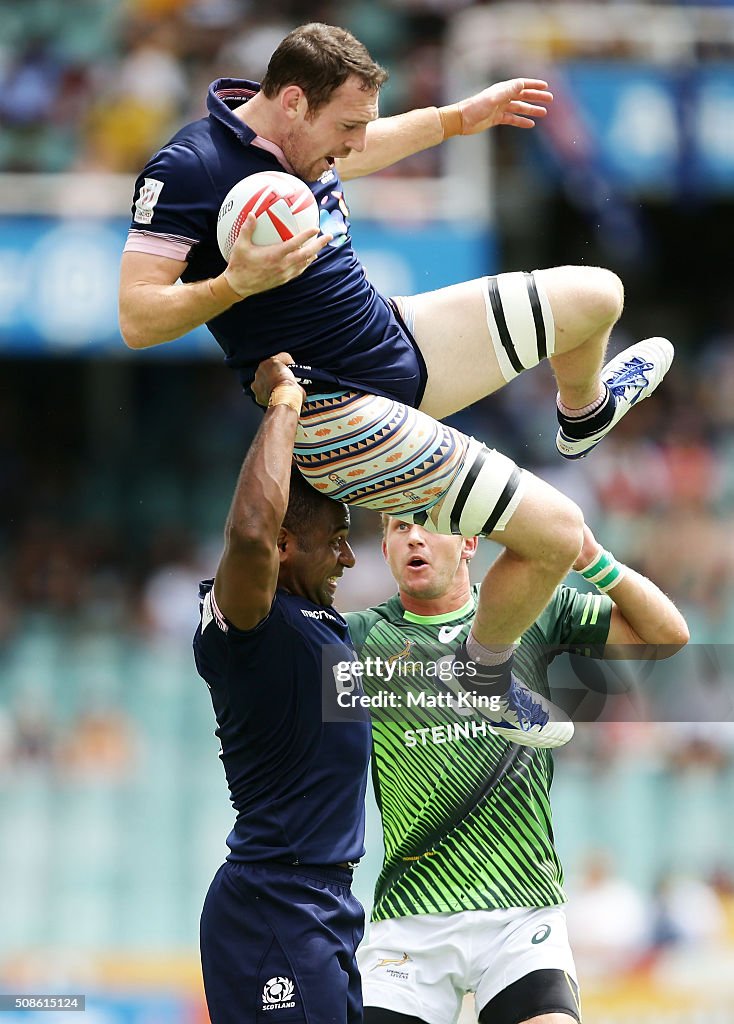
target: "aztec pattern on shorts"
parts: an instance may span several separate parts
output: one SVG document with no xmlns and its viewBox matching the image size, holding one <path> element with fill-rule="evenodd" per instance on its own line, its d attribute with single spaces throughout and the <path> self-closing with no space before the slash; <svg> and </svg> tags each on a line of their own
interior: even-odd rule
<svg viewBox="0 0 734 1024">
<path fill-rule="evenodd" d="M 389 399 L 351 390 L 309 396 L 303 408 L 296 436 L 294 458 L 301 472 L 316 489 L 338 500 L 396 514 L 407 514 L 431 508 L 446 492 L 460 469 L 466 454 L 469 438 L 409 406 Z"/>
</svg>

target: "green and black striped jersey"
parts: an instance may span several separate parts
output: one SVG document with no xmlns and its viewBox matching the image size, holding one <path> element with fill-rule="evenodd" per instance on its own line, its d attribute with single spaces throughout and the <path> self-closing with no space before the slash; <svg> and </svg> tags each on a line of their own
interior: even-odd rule
<svg viewBox="0 0 734 1024">
<path fill-rule="evenodd" d="M 554 847 L 549 794 L 553 771 L 551 752 L 517 745 L 495 734 L 475 709 L 442 706 L 441 658 L 449 658 L 468 634 L 479 589 L 475 587 L 465 608 L 443 616 L 419 616 L 405 610 L 397 596 L 368 611 L 346 614 L 351 634 L 365 669 L 364 690 L 372 698 L 387 691 L 397 694 L 398 708 L 372 709 L 374 786 L 384 832 L 385 859 L 376 886 L 372 919 L 376 921 L 408 915 L 482 909 L 547 906 L 565 902 L 561 864 Z M 515 657 L 515 673 L 530 687 L 548 696 L 547 669 L 556 648 L 603 645 L 608 635 L 612 602 L 608 597 L 560 586 L 537 622 L 524 633 Z"/>
</svg>

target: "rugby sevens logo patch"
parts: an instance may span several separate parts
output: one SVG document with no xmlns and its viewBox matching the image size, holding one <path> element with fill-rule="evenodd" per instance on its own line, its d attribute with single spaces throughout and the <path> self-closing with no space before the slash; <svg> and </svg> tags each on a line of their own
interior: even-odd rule
<svg viewBox="0 0 734 1024">
<path fill-rule="evenodd" d="M 148 224 L 152 222 L 154 209 L 164 185 L 162 181 L 150 178 L 145 178 L 140 190 L 139 196 L 135 203 L 134 221 L 137 223 Z"/>
</svg>

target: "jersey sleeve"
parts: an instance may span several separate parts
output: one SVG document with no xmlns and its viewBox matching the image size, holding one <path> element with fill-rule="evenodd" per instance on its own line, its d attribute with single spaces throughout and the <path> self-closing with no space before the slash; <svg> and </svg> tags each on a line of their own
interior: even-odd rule
<svg viewBox="0 0 734 1024">
<path fill-rule="evenodd" d="M 598 592 L 584 593 L 570 587 L 559 586 L 538 621 L 548 645 L 578 648 L 603 645 L 607 640 L 613 603 L 609 597 Z"/>
<path fill-rule="evenodd" d="M 136 181 L 132 211 L 131 232 L 142 231 L 164 235 L 194 244 L 200 241 L 214 228 L 216 221 L 216 190 L 198 153 L 188 145 L 173 142 L 152 157 Z"/>
<path fill-rule="evenodd" d="M 355 649 L 359 652 L 374 625 L 379 621 L 382 616 L 374 609 L 368 609 L 363 611 L 345 613 L 344 617 L 348 624 L 351 638 Z"/>
<path fill-rule="evenodd" d="M 276 595 L 266 616 L 250 630 L 240 630 L 227 620 L 217 606 L 212 587 L 208 587 L 200 596 L 200 612 L 201 620 L 194 637 L 194 646 L 195 658 L 200 675 L 206 679 L 208 675 L 200 669 L 207 664 L 216 667 L 217 672 L 226 674 L 226 667 L 230 659 L 231 645 L 255 647 L 269 628 L 274 618 L 282 619 Z"/>
</svg>

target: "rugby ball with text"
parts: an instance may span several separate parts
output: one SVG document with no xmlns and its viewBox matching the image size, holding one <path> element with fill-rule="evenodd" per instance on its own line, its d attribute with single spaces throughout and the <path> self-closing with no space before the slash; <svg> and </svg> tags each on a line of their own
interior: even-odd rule
<svg viewBox="0 0 734 1024">
<path fill-rule="evenodd" d="M 253 211 L 257 219 L 252 241 L 260 246 L 286 241 L 302 231 L 319 226 L 319 210 L 312 192 L 302 180 L 284 172 L 269 171 L 252 174 L 235 184 L 224 199 L 219 211 L 217 225 L 217 240 L 221 252 L 227 262 L 240 230 L 248 214 Z"/>
</svg>

